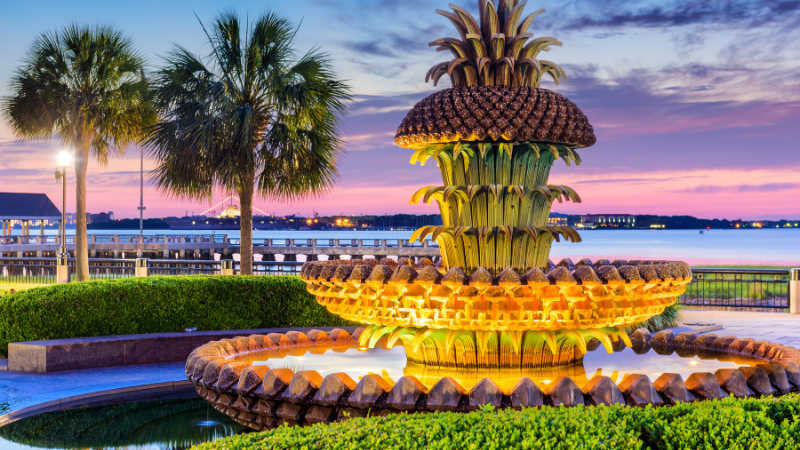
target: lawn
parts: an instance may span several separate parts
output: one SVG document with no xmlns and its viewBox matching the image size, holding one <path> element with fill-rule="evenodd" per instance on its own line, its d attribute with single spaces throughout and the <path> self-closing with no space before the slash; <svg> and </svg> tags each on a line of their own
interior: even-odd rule
<svg viewBox="0 0 800 450">
<path fill-rule="evenodd" d="M 0 282 L 0 296 L 14 292 L 19 292 L 37 287 L 46 286 L 49 284 L 22 283 L 12 283 Z"/>
</svg>

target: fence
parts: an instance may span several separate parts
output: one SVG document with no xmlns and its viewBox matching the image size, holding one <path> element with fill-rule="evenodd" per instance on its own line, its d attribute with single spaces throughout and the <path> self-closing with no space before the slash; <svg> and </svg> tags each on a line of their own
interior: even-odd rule
<svg viewBox="0 0 800 450">
<path fill-rule="evenodd" d="M 54 258 L 20 258 L 0 257 L 0 282 L 19 284 L 51 284 L 56 283 L 56 267 Z M 195 275 L 202 274 L 211 275 L 220 274 L 221 262 L 215 261 L 175 260 L 160 260 L 152 259 L 147 261 L 149 275 Z M 135 259 L 92 258 L 89 262 L 89 272 L 91 280 L 115 279 L 135 276 Z M 302 263 L 290 262 L 258 261 L 253 263 L 253 269 L 254 275 L 294 275 L 299 274 Z M 70 259 L 68 263 L 71 281 L 75 281 L 75 260 Z M 235 273 L 239 272 L 238 263 L 235 267 Z"/>
<path fill-rule="evenodd" d="M 789 309 L 789 289 L 790 271 L 769 269 L 725 269 L 695 268 L 693 280 L 679 300 L 681 304 L 690 307 L 737 308 L 754 308 L 775 311 Z M 27 284 L 51 284 L 56 282 L 56 267 L 54 258 L 20 258 L 0 257 L 0 282 Z M 221 274 L 221 261 L 175 260 L 153 259 L 147 261 L 149 275 L 172 275 Z M 91 280 L 114 279 L 135 276 L 135 259 L 92 258 L 88 263 Z M 298 275 L 303 262 L 253 261 L 253 271 L 255 275 Z M 71 278 L 75 281 L 74 260 L 68 260 Z M 240 272 L 238 262 L 234 267 L 236 273 Z"/>
<path fill-rule="evenodd" d="M 263 238 L 259 239 L 253 239 L 253 247 L 312 247 L 335 248 L 349 247 L 354 248 L 438 248 L 437 242 L 429 240 L 425 240 L 421 242 L 414 242 L 404 239 L 317 239 L 313 238 L 309 239 L 272 239 Z M 234 246 L 240 245 L 240 239 L 234 238 L 230 238 L 230 244 Z"/>
<path fill-rule="evenodd" d="M 760 269 L 725 269 L 697 268 L 693 270 L 693 282 L 687 286 L 685 294 L 678 301 L 685 306 L 695 306 L 721 308 L 749 308 L 771 310 L 783 310 L 789 308 L 789 288 L 790 270 Z"/>
<path fill-rule="evenodd" d="M 223 243 L 227 240 L 227 235 L 221 234 L 197 234 L 175 235 L 146 235 L 142 237 L 136 233 L 135 235 L 129 234 L 122 235 L 116 234 L 95 234 L 87 236 L 90 243 L 139 243 L 142 238 L 144 243 Z M 0 236 L 0 245 L 29 245 L 60 244 L 60 237 L 57 235 L 22 235 L 20 236 Z M 66 235 L 66 244 L 74 244 L 74 235 Z"/>
</svg>

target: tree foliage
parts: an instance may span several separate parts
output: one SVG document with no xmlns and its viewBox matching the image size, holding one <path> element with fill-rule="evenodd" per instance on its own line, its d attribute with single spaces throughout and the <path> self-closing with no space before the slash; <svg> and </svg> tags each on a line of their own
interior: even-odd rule
<svg viewBox="0 0 800 450">
<path fill-rule="evenodd" d="M 251 222 L 253 195 L 282 200 L 292 200 L 324 193 L 333 186 L 338 176 L 336 166 L 342 151 L 342 143 L 336 132 L 350 96 L 348 86 L 337 78 L 329 56 L 315 48 L 298 57 L 294 45 L 297 29 L 286 19 L 274 13 L 261 14 L 254 22 L 244 22 L 232 11 L 219 14 L 209 28 L 203 26 L 211 52 L 205 59 L 179 46 L 172 49 L 155 75 L 153 100 L 162 118 L 148 133 L 147 142 L 149 152 L 159 163 L 152 174 L 161 190 L 180 197 L 209 198 L 214 187 L 238 191 L 242 202 L 242 265 L 252 258 L 245 255 Z"/>
<path fill-rule="evenodd" d="M 139 140 L 142 130 L 153 118 L 146 96 L 146 80 L 144 76 L 144 60 L 134 48 L 130 39 L 114 28 L 107 26 L 94 27 L 71 24 L 60 31 L 45 33 L 37 37 L 26 53 L 22 66 L 14 70 L 9 97 L 3 98 L 3 112 L 15 135 L 24 140 L 50 140 L 55 136 L 64 146 L 75 149 L 76 193 L 77 212 L 76 239 L 77 274 L 79 280 L 88 280 L 88 252 L 85 215 L 86 209 L 86 171 L 90 154 L 103 166 L 110 156 L 123 153 L 125 146 Z"/>
</svg>

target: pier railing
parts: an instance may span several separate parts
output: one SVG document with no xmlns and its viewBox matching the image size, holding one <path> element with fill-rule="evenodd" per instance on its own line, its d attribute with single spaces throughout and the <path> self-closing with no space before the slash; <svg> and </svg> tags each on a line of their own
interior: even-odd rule
<svg viewBox="0 0 800 450">
<path fill-rule="evenodd" d="M 688 285 L 685 294 L 680 297 L 679 302 L 686 307 L 733 309 L 752 309 L 768 311 L 783 311 L 789 308 L 790 271 L 785 269 L 732 269 L 694 268 L 692 283 Z M 0 282 L 27 284 L 51 284 L 56 282 L 56 267 L 54 258 L 28 258 L 0 257 Z M 148 275 L 189 275 L 200 274 L 217 275 L 221 273 L 222 261 L 148 259 Z M 95 279 L 115 279 L 135 276 L 135 259 L 91 258 L 89 264 L 90 278 Z M 253 261 L 254 275 L 297 275 L 303 263 L 290 261 Z M 74 278 L 74 258 L 68 261 L 72 280 Z M 239 266 L 237 261 L 234 266 L 234 273 L 239 273 Z"/>
<path fill-rule="evenodd" d="M 176 235 L 147 235 L 143 236 L 143 242 L 140 242 L 140 236 L 137 234 L 94 234 L 87 236 L 90 243 L 206 243 L 224 243 L 228 236 L 224 234 L 198 234 Z M 60 244 L 60 237 L 57 235 L 22 235 L 20 236 L 0 236 L 0 245 L 29 245 Z M 70 244 L 74 243 L 74 235 L 66 235 L 66 243 Z"/>
<path fill-rule="evenodd" d="M 709 268 L 693 268 L 693 282 L 688 285 L 685 293 L 679 300 L 681 304 L 687 307 L 708 307 L 726 309 L 753 309 L 769 311 L 785 310 L 789 308 L 789 291 L 790 271 L 786 269 L 731 269 Z"/>
<path fill-rule="evenodd" d="M 56 267 L 54 258 L 20 258 L 0 257 L 0 282 L 19 284 L 56 284 Z M 153 276 L 162 275 L 167 276 L 176 275 L 219 275 L 221 271 L 221 261 L 148 259 L 148 273 Z M 117 279 L 135 276 L 136 259 L 92 258 L 89 262 L 90 279 L 94 280 Z M 298 275 L 303 263 L 293 262 L 253 261 L 253 267 L 254 275 Z M 68 262 L 71 280 L 75 281 L 75 260 L 71 258 Z M 235 273 L 239 274 L 239 267 L 238 262 L 234 267 Z"/>
<path fill-rule="evenodd" d="M 339 248 L 343 247 L 348 248 L 438 248 L 438 244 L 434 241 L 426 240 L 422 242 L 414 242 L 404 239 L 318 239 L 314 238 L 306 239 L 271 239 L 264 238 L 260 239 L 253 239 L 253 247 L 282 247 L 299 248 L 310 247 Z M 229 243 L 233 246 L 240 246 L 240 239 L 231 238 Z"/>
</svg>

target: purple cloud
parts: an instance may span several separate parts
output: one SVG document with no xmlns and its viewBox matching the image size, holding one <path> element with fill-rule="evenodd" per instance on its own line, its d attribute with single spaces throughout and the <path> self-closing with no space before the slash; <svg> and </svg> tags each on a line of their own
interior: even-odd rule
<svg viewBox="0 0 800 450">
<path fill-rule="evenodd" d="M 800 183 L 768 183 L 770 184 L 754 185 L 741 185 L 731 186 L 709 185 L 703 185 L 692 188 L 677 191 L 675 192 L 704 194 L 727 193 L 761 192 L 776 192 L 796 189 L 800 188 Z"/>
</svg>

